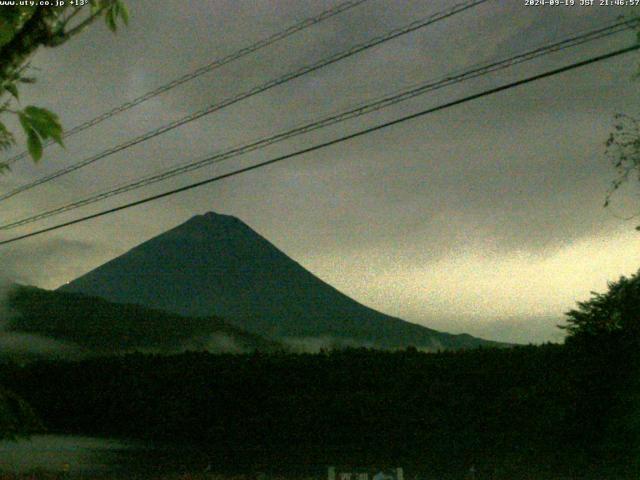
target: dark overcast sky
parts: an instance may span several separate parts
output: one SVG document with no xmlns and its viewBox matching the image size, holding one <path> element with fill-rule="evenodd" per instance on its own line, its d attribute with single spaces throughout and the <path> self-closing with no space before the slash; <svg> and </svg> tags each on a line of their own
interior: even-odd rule
<svg viewBox="0 0 640 480">
<path fill-rule="evenodd" d="M 442 330 L 515 341 L 542 341 L 562 338 L 555 326 L 566 310 L 622 274 L 632 274 L 640 265 L 640 238 L 631 222 L 618 218 L 633 213 L 634 191 L 623 192 L 610 210 L 601 208 L 613 172 L 603 153 L 615 112 L 637 113 L 640 83 L 631 79 L 640 64 L 638 55 L 631 54 L 466 104 L 295 159 L 130 210 L 4 247 L 0 254 L 3 271 L 15 280 L 52 289 L 195 215 L 209 211 L 235 215 L 324 280 L 363 303 L 393 315 Z M 523 0 L 495 0 L 310 74 L 4 202 L 1 219 L 18 218 L 177 164 L 253 140 L 480 62 L 501 58 L 611 21 L 626 11 L 616 7 L 528 7 Z M 131 24 L 114 36 L 101 23 L 62 47 L 38 52 L 32 63 L 37 69 L 38 83 L 23 90 L 22 104 L 37 104 L 57 111 L 66 127 L 74 126 L 187 72 L 330 7 L 335 1 L 305 0 L 217 1 L 129 0 Z M 272 78 L 456 3 L 442 0 L 428 1 L 370 0 L 365 4 L 291 37 L 266 50 L 209 73 L 68 140 L 66 149 L 51 147 L 40 164 L 23 161 L 0 180 L 2 192 Z M 26 232 L 236 168 L 488 88 L 633 43 L 631 32 L 420 97 L 389 109 L 137 191 L 3 235 Z"/>
</svg>

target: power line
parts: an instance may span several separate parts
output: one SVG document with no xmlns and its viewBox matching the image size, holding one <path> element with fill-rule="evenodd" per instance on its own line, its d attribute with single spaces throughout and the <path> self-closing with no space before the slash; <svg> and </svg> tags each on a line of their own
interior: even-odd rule
<svg viewBox="0 0 640 480">
<path fill-rule="evenodd" d="M 353 8 L 369 0 L 351 0 L 339 4 L 332 8 L 326 10 L 316 16 L 308 18 L 281 31 L 230 54 L 215 60 L 201 67 L 175 79 L 130 101 L 118 106 L 64 132 L 63 138 L 67 138 L 98 124 L 178 86 L 241 58 L 271 45 L 296 33 Z M 24 151 L 3 163 L 8 166 L 28 156 L 28 151 Z M 44 148 L 54 143 L 51 139 L 43 144 Z"/>
<path fill-rule="evenodd" d="M 287 139 L 376 111 L 429 92 L 513 66 L 537 58 L 609 36 L 626 30 L 636 19 L 613 23 L 608 26 L 596 29 L 501 60 L 475 67 L 459 74 L 446 76 L 436 81 L 431 81 L 392 95 L 388 95 L 380 99 L 363 104 L 351 109 L 241 146 L 198 160 L 164 170 L 128 183 L 123 183 L 107 190 L 54 208 L 49 210 L 1 225 L 0 230 L 7 230 L 28 224 L 66 212 L 133 190 L 216 163 L 254 151 Z"/>
<path fill-rule="evenodd" d="M 234 96 L 217 103 L 158 128 L 90 157 L 31 182 L 18 187 L 0 196 L 0 202 L 23 192 L 77 170 L 104 158 L 148 140 L 219 110 L 319 69 L 378 45 L 450 17 L 488 1 L 489 0 L 468 0 L 443 11 L 436 13 L 397 29 L 392 30 L 385 34 L 321 60 L 313 64 L 306 66 Z"/>
<path fill-rule="evenodd" d="M 344 136 L 246 167 L 227 173 L 216 176 L 178 188 L 96 213 L 9 239 L 0 241 L 0 245 L 4 245 L 45 233 L 63 228 L 126 209 L 180 193 L 204 185 L 254 170 L 346 141 L 442 110 L 526 84 L 621 55 L 640 49 L 640 43 L 632 46 L 594 57 L 578 62 L 497 87 L 431 108 L 387 122 Z"/>
</svg>

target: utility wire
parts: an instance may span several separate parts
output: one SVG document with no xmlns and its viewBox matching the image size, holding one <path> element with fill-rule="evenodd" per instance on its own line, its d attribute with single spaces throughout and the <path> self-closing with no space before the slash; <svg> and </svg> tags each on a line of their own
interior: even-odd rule
<svg viewBox="0 0 640 480">
<path fill-rule="evenodd" d="M 46 211 L 0 225 L 0 230 L 7 230 L 28 224 L 91 204 L 133 190 L 216 163 L 248 153 L 299 135 L 303 134 L 376 111 L 429 92 L 517 65 L 537 58 L 609 36 L 626 30 L 636 19 L 613 23 L 608 26 L 596 29 L 498 61 L 478 66 L 458 74 L 446 76 L 436 81 L 430 81 L 411 88 L 356 107 L 292 129 L 284 132 L 215 154 L 199 160 L 172 167 L 127 183 L 122 183 L 109 189 Z"/>
<path fill-rule="evenodd" d="M 106 215 L 173 195 L 234 176 L 254 170 L 318 150 L 411 120 L 474 100 L 539 80 L 592 64 L 640 49 L 640 43 L 632 46 L 594 57 L 513 82 L 431 108 L 387 122 L 344 136 L 284 155 L 227 173 L 216 176 L 175 189 L 79 218 L 9 239 L 0 241 L 0 245 L 4 245 L 83 222 Z"/>
<path fill-rule="evenodd" d="M 169 131 L 248 98 L 280 85 L 383 43 L 450 17 L 488 1 L 489 0 L 469 0 L 445 10 L 413 22 L 403 27 L 392 30 L 381 36 L 374 38 L 331 56 L 255 87 L 249 90 L 193 113 L 90 157 L 0 195 L 0 202 L 23 192 L 77 170 L 104 158 L 165 133 Z"/>
<path fill-rule="evenodd" d="M 201 67 L 173 80 L 132 100 L 99 115 L 64 132 L 63 138 L 67 138 L 98 124 L 178 86 L 241 58 L 271 45 L 296 33 L 353 8 L 369 0 L 351 0 L 339 4 L 332 8 L 326 10 L 316 16 L 305 19 L 300 22 L 244 48 L 223 57 L 214 60 L 208 64 Z M 28 156 L 28 150 L 12 157 L 3 163 L 8 166 Z M 54 143 L 51 139 L 43 144 L 44 148 Z"/>
</svg>

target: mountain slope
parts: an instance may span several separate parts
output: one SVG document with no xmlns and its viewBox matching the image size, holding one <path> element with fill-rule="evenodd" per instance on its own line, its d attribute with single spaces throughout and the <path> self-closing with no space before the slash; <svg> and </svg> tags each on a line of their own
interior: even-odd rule
<svg viewBox="0 0 640 480">
<path fill-rule="evenodd" d="M 205 317 L 191 318 L 134 305 L 112 303 L 102 299 L 79 294 L 43 290 L 35 287 L 15 286 L 8 295 L 9 306 L 14 313 L 6 329 L 11 333 L 27 334 L 62 342 L 79 347 L 87 353 L 112 353 L 136 350 L 163 352 L 174 352 L 184 350 L 207 350 L 215 352 L 229 351 L 236 352 L 259 349 L 268 350 L 279 347 L 276 343 L 242 330 L 215 317 Z"/>
<path fill-rule="evenodd" d="M 237 218 L 208 212 L 196 217 L 138 246 L 62 287 L 60 291 L 85 293 L 120 303 L 132 303 L 189 316 L 220 316 L 244 329 L 276 339 L 317 340 L 340 344 L 367 345 L 388 348 L 404 347 L 410 345 L 422 348 L 462 348 L 491 343 L 466 335 L 452 335 L 439 332 L 380 313 L 353 300 L 310 273 Z"/>
</svg>

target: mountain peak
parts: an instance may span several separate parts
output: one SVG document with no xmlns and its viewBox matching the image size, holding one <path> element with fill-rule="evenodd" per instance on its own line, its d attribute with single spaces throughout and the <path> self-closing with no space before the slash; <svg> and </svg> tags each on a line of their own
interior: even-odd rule
<svg viewBox="0 0 640 480">
<path fill-rule="evenodd" d="M 223 214 L 212 211 L 209 211 L 202 215 L 201 216 L 208 220 L 213 221 L 231 221 L 240 222 L 240 221 L 237 217 L 230 215 Z"/>
<path fill-rule="evenodd" d="M 117 303 L 131 303 L 192 317 L 218 316 L 248 331 L 278 339 L 307 338 L 340 340 L 338 344 L 364 345 L 391 348 L 413 345 L 419 348 L 459 348 L 489 343 L 472 337 L 461 337 L 439 332 L 380 313 L 355 301 L 321 280 L 285 254 L 238 218 L 213 212 L 207 212 L 147 241 L 66 285 L 60 290 L 98 296 Z"/>
<path fill-rule="evenodd" d="M 235 216 L 217 213 L 212 211 L 202 214 L 193 216 L 185 223 L 214 224 L 242 224 L 243 222 Z"/>
<path fill-rule="evenodd" d="M 134 250 L 138 250 L 142 247 L 146 247 L 149 242 L 157 245 L 163 243 L 179 241 L 185 242 L 194 241 L 204 241 L 227 242 L 234 238 L 238 239 L 258 236 L 249 226 L 236 217 L 229 215 L 220 214 L 215 212 L 208 212 L 204 214 L 195 215 L 185 222 L 152 239 L 134 248 Z"/>
</svg>

